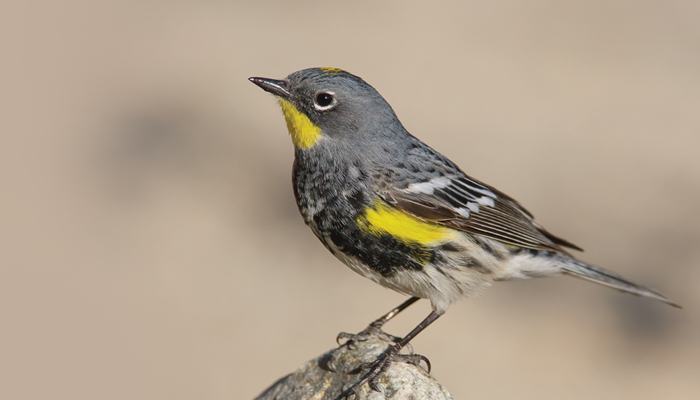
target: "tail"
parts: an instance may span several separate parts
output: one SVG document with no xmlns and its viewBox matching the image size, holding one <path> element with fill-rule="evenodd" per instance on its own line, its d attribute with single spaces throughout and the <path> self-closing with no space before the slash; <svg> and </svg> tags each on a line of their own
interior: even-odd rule
<svg viewBox="0 0 700 400">
<path fill-rule="evenodd" d="M 683 308 L 679 305 L 662 294 L 649 288 L 634 283 L 626 279 L 619 275 L 595 266 L 593 266 L 577 260 L 567 260 L 563 268 L 563 273 L 616 289 L 623 292 L 654 299 L 660 301 L 677 308 Z"/>
</svg>

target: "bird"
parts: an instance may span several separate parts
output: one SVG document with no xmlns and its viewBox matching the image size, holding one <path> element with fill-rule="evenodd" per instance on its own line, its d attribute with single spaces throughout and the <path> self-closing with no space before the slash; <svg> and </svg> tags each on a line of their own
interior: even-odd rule
<svg viewBox="0 0 700 400">
<path fill-rule="evenodd" d="M 249 81 L 277 98 L 294 147 L 292 181 L 295 200 L 305 222 L 328 250 L 352 270 L 385 287 L 406 295 L 408 299 L 370 324 L 366 330 L 379 329 L 388 321 L 421 298 L 431 303 L 430 314 L 379 356 L 347 393 L 366 382 L 377 391 L 377 378 L 391 363 L 402 356 L 400 352 L 412 339 L 446 312 L 450 305 L 500 281 L 563 275 L 579 278 L 632 294 L 655 299 L 675 307 L 681 307 L 659 292 L 633 282 L 615 273 L 580 260 L 572 253 L 583 249 L 549 232 L 517 201 L 503 192 L 466 174 L 457 164 L 413 135 L 405 128 L 388 102 L 375 88 L 358 76 L 336 67 L 318 67 L 295 71 L 283 79 L 250 77 Z"/>
</svg>

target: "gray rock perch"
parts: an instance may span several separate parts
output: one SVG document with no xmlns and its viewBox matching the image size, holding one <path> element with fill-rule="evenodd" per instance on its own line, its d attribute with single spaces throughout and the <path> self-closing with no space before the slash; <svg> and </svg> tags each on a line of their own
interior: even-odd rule
<svg viewBox="0 0 700 400">
<path fill-rule="evenodd" d="M 335 400 L 347 388 L 357 381 L 362 375 L 362 371 L 356 371 L 361 364 L 372 362 L 392 343 L 392 337 L 379 331 L 362 335 L 360 339 L 345 343 L 306 363 L 298 370 L 279 379 L 255 399 L 258 400 Z M 424 399 L 439 400 L 453 399 L 450 393 L 421 367 L 397 360 L 380 377 L 378 383 L 383 391 L 375 392 L 365 382 L 356 392 L 355 400 L 380 400 L 384 399 L 401 400 L 420 400 Z M 409 345 L 406 350 L 413 352 Z"/>
</svg>

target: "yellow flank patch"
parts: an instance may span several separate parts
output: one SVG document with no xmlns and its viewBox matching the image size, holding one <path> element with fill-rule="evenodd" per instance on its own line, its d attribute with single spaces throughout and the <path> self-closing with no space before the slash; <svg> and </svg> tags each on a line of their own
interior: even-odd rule
<svg viewBox="0 0 700 400">
<path fill-rule="evenodd" d="M 305 114 L 301 112 L 290 102 L 281 98 L 279 102 L 287 124 L 288 130 L 292 138 L 293 143 L 297 148 L 306 149 L 313 147 L 317 143 L 321 136 L 321 129 L 311 121 Z"/>
<path fill-rule="evenodd" d="M 339 68 L 335 67 L 323 67 L 319 68 L 324 72 L 329 73 L 339 73 L 343 72 L 343 70 Z"/>
<path fill-rule="evenodd" d="M 436 224 L 427 222 L 412 215 L 392 207 L 382 201 L 378 201 L 371 208 L 367 208 L 363 214 L 358 218 L 357 222 L 361 229 L 374 234 L 388 234 L 401 241 L 409 243 L 415 243 L 423 245 L 427 245 L 446 240 L 452 236 L 453 230 L 449 228 Z"/>
</svg>

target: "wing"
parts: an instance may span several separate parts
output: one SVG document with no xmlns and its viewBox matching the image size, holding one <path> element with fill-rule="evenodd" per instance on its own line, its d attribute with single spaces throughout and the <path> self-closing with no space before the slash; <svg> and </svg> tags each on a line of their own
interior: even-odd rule
<svg viewBox="0 0 700 400">
<path fill-rule="evenodd" d="M 561 246 L 581 250 L 578 246 L 551 234 L 534 221 L 533 215 L 507 195 L 458 171 L 452 173 L 412 182 L 400 189 L 396 188 L 386 189 L 381 195 L 386 202 L 397 208 L 423 219 L 428 220 L 456 229 L 485 236 L 501 242 L 525 248 L 564 251 Z"/>
</svg>

